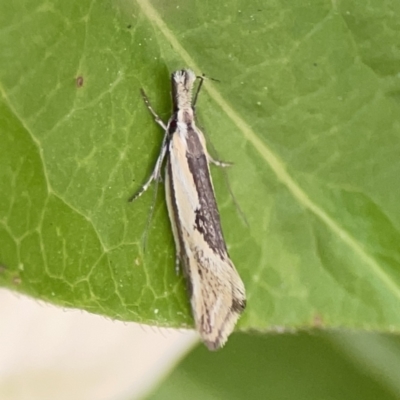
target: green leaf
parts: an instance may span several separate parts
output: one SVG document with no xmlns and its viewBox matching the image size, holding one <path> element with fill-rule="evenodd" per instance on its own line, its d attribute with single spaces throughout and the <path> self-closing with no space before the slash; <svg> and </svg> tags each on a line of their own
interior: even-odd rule
<svg viewBox="0 0 400 400">
<path fill-rule="evenodd" d="M 371 400 L 380 399 L 385 400 L 398 399 L 400 394 L 399 371 L 400 339 L 394 336 L 365 333 L 360 334 L 348 333 L 321 333 L 311 335 L 303 332 L 297 335 L 266 335 L 262 336 L 240 335 L 232 335 L 229 343 L 223 352 L 211 353 L 202 346 L 191 352 L 154 393 L 145 398 L 150 400 L 163 399 L 223 400 L 262 399 L 268 398 L 276 400 L 285 399 L 307 400 L 314 399 L 345 400 Z"/>
<path fill-rule="evenodd" d="M 147 179 L 157 156 L 163 135 L 140 100 L 139 88 L 144 88 L 162 119 L 169 119 L 169 72 L 185 66 L 221 81 L 206 81 L 198 103 L 198 121 L 222 159 L 235 163 L 227 172 L 233 192 L 249 224 L 244 224 L 228 191 L 223 170 L 212 171 L 229 252 L 247 287 L 248 307 L 238 325 L 244 329 L 268 330 L 315 326 L 400 330 L 400 284 L 399 141 L 400 136 L 399 3 L 378 1 L 373 4 L 311 1 L 211 3 L 197 1 L 77 2 L 26 2 L 19 0 L 0 5 L 0 88 L 2 96 L 0 115 L 0 284 L 41 299 L 121 319 L 168 326 L 190 326 L 192 322 L 183 277 L 174 275 L 174 246 L 161 185 L 151 225 L 147 225 L 154 190 L 130 205 L 126 200 Z M 148 242 L 145 251 L 142 243 L 147 231 Z"/>
</svg>

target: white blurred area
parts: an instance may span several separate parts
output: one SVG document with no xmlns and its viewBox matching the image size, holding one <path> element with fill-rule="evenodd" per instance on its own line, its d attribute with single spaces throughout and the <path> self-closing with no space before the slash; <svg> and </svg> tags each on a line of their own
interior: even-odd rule
<svg viewBox="0 0 400 400">
<path fill-rule="evenodd" d="M 78 310 L 61 309 L 0 288 L 0 400 L 128 400 L 139 399 L 148 392 L 161 377 L 167 373 L 198 340 L 195 331 L 190 331 L 155 328 L 137 324 L 114 321 Z"/>
</svg>

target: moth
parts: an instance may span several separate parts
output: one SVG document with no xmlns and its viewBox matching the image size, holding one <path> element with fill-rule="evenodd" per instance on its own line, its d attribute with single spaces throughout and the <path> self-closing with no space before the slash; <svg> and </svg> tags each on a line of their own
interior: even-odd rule
<svg viewBox="0 0 400 400">
<path fill-rule="evenodd" d="M 153 180 L 160 181 L 163 164 L 166 158 L 165 173 L 165 183 L 166 201 L 176 247 L 176 260 L 181 266 L 186 280 L 195 326 L 206 346 L 211 350 L 217 350 L 225 344 L 246 304 L 245 287 L 229 256 L 223 235 L 209 167 L 210 163 L 222 166 L 227 165 L 213 159 L 207 151 L 205 137 L 197 127 L 195 121 L 195 105 L 204 77 L 198 77 L 190 69 L 183 69 L 172 73 L 171 77 L 173 112 L 167 124 L 162 121 L 153 109 L 144 91 L 141 92 L 144 102 L 158 124 L 162 127 L 165 132 L 160 152 L 151 175 L 138 193 L 131 197 L 131 201 L 136 199 L 148 189 Z M 192 93 L 196 77 L 201 79 L 193 100 Z"/>
</svg>

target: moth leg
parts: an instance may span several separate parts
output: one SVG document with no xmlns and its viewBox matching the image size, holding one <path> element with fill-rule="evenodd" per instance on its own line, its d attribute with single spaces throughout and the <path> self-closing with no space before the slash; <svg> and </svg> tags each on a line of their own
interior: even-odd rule
<svg viewBox="0 0 400 400">
<path fill-rule="evenodd" d="M 153 116 L 156 123 L 160 125 L 164 130 L 165 132 L 167 129 L 167 125 L 165 124 L 154 110 L 146 94 L 143 89 L 140 89 L 140 92 L 144 101 L 146 106 L 150 112 Z"/>
<path fill-rule="evenodd" d="M 225 180 L 228 190 L 237 210 L 239 214 L 243 220 L 246 226 L 250 226 L 249 225 L 244 213 L 238 203 L 234 195 L 233 194 L 229 181 L 227 178 L 226 172 L 224 171 Z M 223 162 L 214 159 L 207 153 L 207 162 L 223 168 L 229 167 L 233 165 L 233 163 L 229 162 Z"/>
<path fill-rule="evenodd" d="M 224 168 L 229 167 L 233 165 L 233 163 L 229 162 L 224 162 L 217 160 L 213 159 L 209 154 L 207 156 L 208 162 L 217 166 L 220 167 Z"/>
<path fill-rule="evenodd" d="M 158 183 L 161 179 L 161 170 L 164 158 L 165 158 L 168 149 L 168 145 L 167 141 L 169 135 L 165 134 L 162 145 L 161 151 L 159 155 L 152 173 L 148 179 L 138 192 L 137 192 L 131 196 L 127 201 L 131 202 L 135 200 L 143 194 L 150 186 L 153 180 L 158 181 Z"/>
</svg>

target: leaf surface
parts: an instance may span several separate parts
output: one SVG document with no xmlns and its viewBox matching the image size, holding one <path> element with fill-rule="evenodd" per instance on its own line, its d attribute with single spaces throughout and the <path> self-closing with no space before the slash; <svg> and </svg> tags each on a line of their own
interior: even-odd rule
<svg viewBox="0 0 400 400">
<path fill-rule="evenodd" d="M 183 278 L 174 274 L 174 246 L 164 199 L 164 190 L 160 185 L 153 218 L 148 226 L 153 189 L 131 205 L 126 200 L 147 179 L 157 156 L 163 133 L 153 122 L 140 97 L 139 88 L 144 88 L 163 120 L 169 119 L 169 72 L 186 66 L 220 81 L 207 80 L 198 105 L 198 121 L 221 159 L 235 163 L 227 172 L 234 196 L 249 224 L 245 225 L 228 191 L 224 171 L 212 170 L 227 246 L 247 288 L 248 307 L 239 323 L 241 328 L 263 330 L 317 326 L 394 330 L 400 329 L 400 233 L 399 197 L 400 147 L 399 10 L 398 3 L 378 1 L 371 5 L 316 1 L 304 5 L 294 1 L 225 3 L 140 1 L 136 2 L 27 2 L 21 0 L 1 5 L 0 58 L 0 126 L 2 142 L 0 149 L 0 284 L 41 299 L 121 319 L 168 326 L 192 326 Z M 146 249 L 142 242 L 147 232 Z"/>
</svg>

